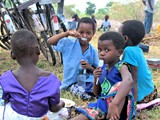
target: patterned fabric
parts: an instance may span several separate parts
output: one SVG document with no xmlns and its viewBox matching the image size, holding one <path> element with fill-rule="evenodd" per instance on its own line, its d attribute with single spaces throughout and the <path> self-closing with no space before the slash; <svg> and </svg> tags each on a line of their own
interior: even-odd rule
<svg viewBox="0 0 160 120">
<path fill-rule="evenodd" d="M 91 120 L 102 120 L 106 119 L 108 108 L 109 105 L 116 94 L 118 90 L 121 83 L 122 82 L 119 82 L 113 86 L 110 90 L 106 97 L 104 98 L 99 98 L 96 103 L 89 103 L 87 108 L 83 106 L 79 108 L 76 108 L 77 111 L 85 115 Z M 120 117 L 122 117 L 126 116 L 125 120 L 131 120 L 133 117 L 133 115 L 135 111 L 134 103 L 134 99 L 132 93 L 133 92 L 130 92 L 127 97 L 128 101 L 126 102 L 127 106 L 126 104 L 127 107 L 121 111 L 123 112 L 123 110 L 128 112 L 124 115 L 124 114 L 122 115 L 121 113 Z M 98 106 L 95 106 L 96 105 Z M 128 110 L 125 110 L 126 109 Z"/>
<path fill-rule="evenodd" d="M 99 98 L 98 96 L 97 102 L 93 103 L 89 103 L 87 107 L 77 107 L 76 110 L 81 113 L 87 116 L 90 120 L 105 119 L 108 111 L 108 106 L 116 94 L 118 90 L 122 80 L 121 75 L 119 71 L 121 67 L 123 64 L 123 62 L 117 62 L 114 67 L 110 70 L 112 72 L 108 72 L 107 67 L 107 65 L 102 66 L 103 73 L 102 74 L 100 77 L 99 81 L 101 86 L 101 92 Z M 131 119 L 135 111 L 134 104 L 134 98 L 131 91 L 126 97 L 128 98 L 127 106 L 126 110 L 127 112 L 125 113 L 127 118 L 124 119 L 132 120 Z M 123 114 L 122 117 L 124 116 Z"/>
<path fill-rule="evenodd" d="M 90 94 L 85 91 L 83 87 L 77 85 L 77 84 L 78 83 L 74 84 L 70 87 L 69 86 L 69 91 L 74 95 L 82 99 L 83 100 L 89 100 L 94 98 L 93 94 Z"/>
<path fill-rule="evenodd" d="M 157 98 L 158 96 L 158 92 L 156 86 L 154 86 L 154 91 L 143 99 L 143 100 L 137 102 L 138 104 L 143 103 L 147 103 Z"/>
</svg>

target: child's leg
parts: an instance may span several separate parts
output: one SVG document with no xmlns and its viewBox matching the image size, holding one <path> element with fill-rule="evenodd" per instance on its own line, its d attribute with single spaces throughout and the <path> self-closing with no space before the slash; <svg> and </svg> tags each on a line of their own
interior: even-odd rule
<svg viewBox="0 0 160 120">
<path fill-rule="evenodd" d="M 88 117 L 87 117 L 83 114 L 79 114 L 79 115 L 69 120 L 89 120 Z"/>
</svg>

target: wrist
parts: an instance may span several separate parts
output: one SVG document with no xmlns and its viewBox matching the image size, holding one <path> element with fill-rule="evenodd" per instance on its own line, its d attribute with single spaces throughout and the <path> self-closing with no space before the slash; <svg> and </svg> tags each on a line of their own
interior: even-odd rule
<svg viewBox="0 0 160 120">
<path fill-rule="evenodd" d="M 70 35 L 69 32 L 70 31 L 66 31 L 65 33 L 65 37 L 68 37 Z"/>
<path fill-rule="evenodd" d="M 114 99 L 110 102 L 113 104 L 117 106 L 119 106 L 119 102 Z"/>
</svg>

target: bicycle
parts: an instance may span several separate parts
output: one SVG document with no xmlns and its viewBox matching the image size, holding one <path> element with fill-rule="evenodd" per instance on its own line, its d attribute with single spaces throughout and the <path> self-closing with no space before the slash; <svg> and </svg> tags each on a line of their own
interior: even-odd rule
<svg viewBox="0 0 160 120">
<path fill-rule="evenodd" d="M 37 36 L 37 40 L 39 41 L 40 49 L 43 54 L 48 61 L 53 63 L 54 66 L 56 63 L 56 59 L 53 49 L 52 51 L 52 47 L 47 43 L 48 36 L 49 37 L 54 34 L 53 33 L 52 31 L 52 35 L 50 31 L 52 30 L 51 26 L 49 29 L 44 29 L 44 24 L 42 20 L 42 16 L 40 16 L 40 14 L 45 12 L 44 11 L 42 8 L 40 13 L 40 11 L 37 11 L 39 15 L 39 18 L 35 18 L 39 21 L 39 25 L 40 25 L 42 29 L 39 29 L 40 37 L 37 33 L 37 32 L 33 26 L 36 26 L 38 28 L 36 25 L 33 17 L 37 16 L 36 15 L 36 13 L 29 8 L 28 10 L 28 6 L 33 5 L 31 4 L 36 4 L 38 10 L 38 2 L 41 0 L 33 0 L 35 1 L 30 0 L 24 3 L 17 2 L 18 6 L 13 2 L 15 1 L 11 0 L 13 7 L 14 8 L 10 10 L 12 11 L 10 16 L 11 16 L 15 24 L 17 29 L 24 28 L 26 28 L 30 30 Z M 47 18 L 49 22 L 46 22 L 48 23 L 47 26 L 47 28 L 49 23 L 50 23 L 49 18 L 46 17 L 46 20 Z M 51 5 L 48 7 L 46 4 L 45 8 L 46 7 L 50 8 L 51 10 Z M 50 11 L 46 11 L 46 13 L 50 13 Z M 65 27 L 64 25 L 63 27 Z"/>
</svg>

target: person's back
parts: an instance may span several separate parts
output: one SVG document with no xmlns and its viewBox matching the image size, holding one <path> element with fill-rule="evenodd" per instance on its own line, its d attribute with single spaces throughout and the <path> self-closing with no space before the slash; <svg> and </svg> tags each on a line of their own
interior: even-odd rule
<svg viewBox="0 0 160 120">
<path fill-rule="evenodd" d="M 38 45 L 38 42 L 34 34 L 27 30 L 20 30 L 16 32 L 15 32 L 11 38 L 11 49 L 12 47 L 11 55 L 12 59 L 16 60 L 20 66 L 17 70 L 9 70 L 3 74 L 0 78 L 0 83 L 3 89 L 3 99 L 7 102 L 6 107 L 7 108 L 4 112 L 5 119 L 8 119 L 7 118 L 11 120 L 17 118 L 21 116 L 25 119 L 28 119 L 25 117 L 43 117 L 43 115 L 47 114 L 49 110 L 53 111 L 53 112 L 57 111 L 62 108 L 62 107 L 64 103 L 60 103 L 60 96 L 59 92 L 60 82 L 55 75 L 54 76 L 51 72 L 45 71 L 37 67 L 36 64 L 38 62 L 40 53 Z M 54 104 L 55 108 L 51 108 Z M 12 115 L 8 115 L 11 111 Z M 62 104 L 59 106 L 57 105 Z"/>
<path fill-rule="evenodd" d="M 137 80 L 138 88 L 137 101 L 140 101 L 146 96 L 153 91 L 154 87 L 154 85 L 152 79 L 152 74 L 150 70 L 149 69 L 146 59 L 143 54 L 143 52 L 141 48 L 138 47 L 140 46 L 129 46 L 125 48 L 123 56 L 124 61 L 132 65 L 137 67 Z M 132 53 L 132 58 L 129 57 L 130 53 Z"/>
<path fill-rule="evenodd" d="M 138 45 L 143 38 L 145 34 L 145 31 L 143 23 L 137 20 L 128 20 L 124 22 L 123 22 L 120 28 L 119 27 L 119 32 L 123 35 L 126 40 L 126 48 L 124 49 L 124 53 L 122 59 L 123 60 L 131 66 L 132 75 L 134 82 L 134 93 L 135 101 L 141 102 L 145 102 L 143 101 L 148 102 L 152 99 L 155 99 L 156 95 L 155 93 L 154 95 L 154 84 L 152 80 L 152 75 L 150 70 L 148 66 L 142 50 L 138 46 Z M 151 95 L 153 93 L 152 97 L 146 101 L 146 97 Z M 156 91 L 156 88 L 155 89 Z"/>
</svg>

